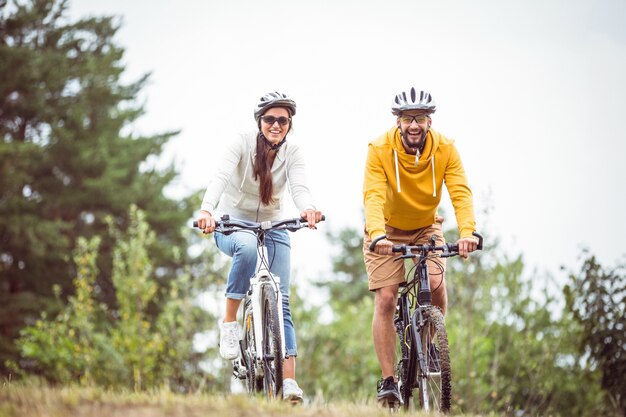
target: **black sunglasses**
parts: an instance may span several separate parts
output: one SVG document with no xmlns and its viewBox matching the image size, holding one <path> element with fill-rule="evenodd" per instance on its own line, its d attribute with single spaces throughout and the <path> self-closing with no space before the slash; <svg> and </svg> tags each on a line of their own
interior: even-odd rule
<svg viewBox="0 0 626 417">
<path fill-rule="evenodd" d="M 282 116 L 280 117 L 270 116 L 272 115 L 268 116 L 262 116 L 261 119 L 262 121 L 271 126 L 272 125 L 276 122 L 277 122 L 282 126 L 287 125 L 291 120 L 290 118 Z"/>
<path fill-rule="evenodd" d="M 403 115 L 399 117 L 401 118 L 400 119 L 403 123 L 410 124 L 411 124 L 414 119 L 417 124 L 421 124 L 429 120 L 430 117 L 427 115 L 418 115 L 414 116 L 408 115 Z"/>
</svg>

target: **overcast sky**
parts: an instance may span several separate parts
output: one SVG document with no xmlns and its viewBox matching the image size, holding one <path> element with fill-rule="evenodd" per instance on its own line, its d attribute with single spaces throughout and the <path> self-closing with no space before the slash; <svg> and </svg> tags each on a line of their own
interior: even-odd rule
<svg viewBox="0 0 626 417">
<path fill-rule="evenodd" d="M 290 141 L 296 142 L 305 150 L 311 187 L 320 208 L 330 220 L 318 232 L 302 231 L 293 236 L 294 262 L 299 276 L 316 277 L 329 269 L 327 244 L 322 231 L 347 226 L 362 227 L 362 182 L 367 143 L 396 123 L 389 107 L 395 94 L 412 86 L 429 90 L 438 104 L 432 127 L 456 141 L 473 191 L 480 229 L 488 239 L 499 238 L 501 247 L 511 256 L 523 253 L 528 268 L 558 272 L 558 265 L 576 266 L 581 247 L 588 248 L 609 266 L 624 259 L 626 151 L 626 24 L 626 0 L 435 1 L 403 0 L 263 0 L 70 0 L 71 18 L 106 14 L 120 16 L 122 25 L 116 42 L 125 49 L 126 81 L 131 81 L 150 71 L 152 80 L 143 93 L 147 113 L 134 126 L 135 132 L 152 133 L 181 129 L 181 133 L 167 145 L 163 161 L 175 163 L 181 173 L 170 193 L 181 195 L 205 187 L 222 146 L 240 132 L 256 129 L 251 110 L 259 97 L 269 91 L 283 91 L 296 100 L 298 108 Z M 447 199 L 447 226 L 457 225 Z M 324 247 L 318 254 L 311 253 L 316 245 Z"/>
</svg>

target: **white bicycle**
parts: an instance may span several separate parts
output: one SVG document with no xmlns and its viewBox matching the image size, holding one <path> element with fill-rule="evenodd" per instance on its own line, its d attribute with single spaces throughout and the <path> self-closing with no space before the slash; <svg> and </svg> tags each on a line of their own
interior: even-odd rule
<svg viewBox="0 0 626 417">
<path fill-rule="evenodd" d="M 280 277 L 272 274 L 265 240 L 266 233 L 273 230 L 286 230 L 294 232 L 302 228 L 308 227 L 308 223 L 303 219 L 297 218 L 275 221 L 255 222 L 233 219 L 224 214 L 216 223 L 215 233 L 228 234 L 241 231 L 253 232 L 257 237 L 257 261 L 254 275 L 250 279 L 250 286 L 244 299 L 243 322 L 243 330 L 240 342 L 240 356 L 233 361 L 233 373 L 237 378 L 246 380 L 248 392 L 252 394 L 263 392 L 269 399 L 282 397 L 283 361 L 286 357 L 283 319 L 282 296 L 280 289 Z"/>
</svg>

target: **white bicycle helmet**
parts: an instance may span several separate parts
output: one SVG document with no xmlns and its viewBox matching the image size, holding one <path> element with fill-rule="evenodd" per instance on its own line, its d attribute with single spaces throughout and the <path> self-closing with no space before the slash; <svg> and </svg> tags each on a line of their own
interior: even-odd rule
<svg viewBox="0 0 626 417">
<path fill-rule="evenodd" d="M 396 96 L 391 106 L 392 114 L 398 116 L 404 111 L 411 110 L 426 110 L 433 114 L 436 110 L 436 104 L 430 93 L 422 90 L 416 90 L 413 86 L 411 89 L 400 93 Z"/>
<path fill-rule="evenodd" d="M 278 92 L 271 92 L 266 94 L 260 98 L 258 103 L 255 107 L 254 116 L 258 123 L 260 118 L 269 108 L 276 107 L 283 107 L 287 108 L 291 116 L 296 115 L 296 103 L 285 94 Z"/>
</svg>

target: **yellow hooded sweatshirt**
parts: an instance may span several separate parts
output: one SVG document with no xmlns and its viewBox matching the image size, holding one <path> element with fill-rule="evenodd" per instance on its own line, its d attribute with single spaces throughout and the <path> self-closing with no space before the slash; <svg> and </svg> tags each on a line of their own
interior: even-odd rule
<svg viewBox="0 0 626 417">
<path fill-rule="evenodd" d="M 438 206 L 440 202 L 442 186 L 445 183 L 453 205 L 461 237 L 471 237 L 475 229 L 475 221 L 472 196 L 458 151 L 454 145 L 454 141 L 431 129 L 428 132 L 424 149 L 417 162 L 416 156 L 406 153 L 401 141 L 400 131 L 395 125 L 393 128 L 369 144 L 363 188 L 366 228 L 371 240 L 385 234 L 385 224 L 403 230 L 413 230 L 434 224 Z"/>
</svg>

